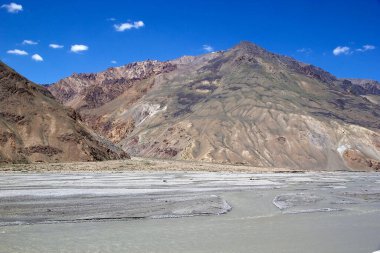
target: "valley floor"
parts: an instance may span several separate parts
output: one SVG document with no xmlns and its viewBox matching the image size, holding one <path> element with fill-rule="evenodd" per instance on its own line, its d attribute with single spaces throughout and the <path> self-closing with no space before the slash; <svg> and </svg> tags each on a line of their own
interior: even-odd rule
<svg viewBox="0 0 380 253">
<path fill-rule="evenodd" d="M 218 172 L 222 171 L 227 172 L 250 172 L 254 173 L 267 172 L 296 172 L 298 171 L 287 168 L 257 167 L 242 164 L 238 165 L 216 163 L 212 163 L 192 161 L 187 161 L 171 160 L 147 158 L 133 157 L 132 159 L 122 160 L 115 160 L 96 162 L 55 163 L 45 163 L 23 164 L 0 164 L 0 172 L 112 172 L 135 171 L 197 171 Z"/>
<path fill-rule="evenodd" d="M 242 166 L 232 166 L 223 172 L 189 171 L 203 169 L 204 163 L 181 163 L 183 167 L 178 167 L 179 162 L 138 159 L 131 161 L 117 161 L 104 163 L 74 164 L 69 165 L 88 169 L 80 172 L 51 165 L 53 169 L 48 169 L 49 165 L 23 165 L 3 167 L 0 176 L 0 252 L 195 252 L 268 252 L 348 253 L 373 252 L 380 249 L 380 173 L 321 172 L 289 173 L 254 173 L 241 170 Z M 5 169 L 13 168 L 31 173 L 10 172 Z M 146 163 L 151 171 L 143 171 L 142 163 Z M 123 169 L 122 164 L 127 164 L 135 171 Z M 166 171 L 159 171 L 160 166 L 166 163 Z M 219 165 L 210 165 L 215 171 Z M 102 170 L 106 163 L 108 170 Z"/>
</svg>

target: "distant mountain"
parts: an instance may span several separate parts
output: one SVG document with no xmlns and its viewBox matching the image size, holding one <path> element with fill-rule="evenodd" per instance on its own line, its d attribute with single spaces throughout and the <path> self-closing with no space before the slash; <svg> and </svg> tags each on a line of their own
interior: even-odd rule
<svg viewBox="0 0 380 253">
<path fill-rule="evenodd" d="M 341 80 L 320 68 L 299 62 L 292 58 L 271 53 L 256 45 L 248 42 L 242 42 L 231 49 L 194 57 L 188 56 L 167 62 L 149 61 L 134 63 L 93 74 L 75 74 L 58 82 L 48 88 L 56 98 L 64 104 L 77 110 L 86 124 L 100 134 L 110 139 L 132 155 L 141 156 L 229 163 L 241 163 L 259 166 L 291 167 L 302 169 L 318 169 L 337 170 L 342 169 L 365 170 L 380 170 L 380 107 L 375 101 L 379 94 L 369 93 L 376 98 L 371 100 L 365 97 L 371 89 L 353 80 Z M 360 87 L 368 91 L 357 92 L 355 87 Z"/>
<path fill-rule="evenodd" d="M 362 79 L 342 79 L 342 88 L 343 88 L 347 91 L 353 93 L 357 95 L 380 95 L 380 83 L 374 80 Z"/>
<path fill-rule="evenodd" d="M 127 154 L 112 143 L 100 137 L 87 127 L 81 123 L 79 115 L 73 110 L 65 107 L 55 100 L 55 99 L 48 90 L 29 81 L 1 62 L 0 63 L 0 163 L 56 162 L 81 161 L 89 161 L 128 158 Z"/>
</svg>

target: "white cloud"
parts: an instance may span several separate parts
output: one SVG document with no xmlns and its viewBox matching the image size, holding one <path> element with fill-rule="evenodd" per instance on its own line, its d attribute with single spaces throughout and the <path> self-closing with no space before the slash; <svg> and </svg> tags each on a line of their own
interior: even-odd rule
<svg viewBox="0 0 380 253">
<path fill-rule="evenodd" d="M 342 55 L 342 54 L 347 55 L 352 54 L 356 52 L 364 52 L 376 49 L 377 48 L 373 45 L 365 44 L 367 45 L 364 45 L 360 48 L 351 50 L 351 48 L 346 46 L 340 46 L 336 47 L 333 51 L 333 53 L 335 56 Z"/>
<path fill-rule="evenodd" d="M 361 52 L 363 52 L 376 49 L 376 47 L 372 45 L 370 45 L 366 44 L 368 45 L 363 45 L 363 46 L 362 48 L 356 49 L 356 51 Z"/>
<path fill-rule="evenodd" d="M 312 49 L 308 48 L 302 48 L 297 50 L 298 53 L 302 53 L 308 55 L 310 55 L 312 53 Z"/>
<path fill-rule="evenodd" d="M 112 60 L 111 63 L 113 64 L 117 64 L 117 61 L 116 60 Z"/>
<path fill-rule="evenodd" d="M 18 4 L 11 2 L 13 3 L 8 4 L 4 4 L 0 7 L 3 8 L 4 8 L 8 11 L 6 12 L 13 13 L 17 13 L 23 10 L 23 9 L 22 5 Z"/>
<path fill-rule="evenodd" d="M 87 51 L 89 49 L 88 46 L 84 45 L 79 45 L 75 44 L 77 45 L 72 45 L 71 48 L 71 52 L 78 53 L 85 51 Z"/>
<path fill-rule="evenodd" d="M 333 54 L 336 56 L 343 54 L 347 55 L 351 53 L 350 48 L 346 46 L 340 46 L 336 47 L 333 51 Z"/>
<path fill-rule="evenodd" d="M 25 40 L 21 43 L 24 45 L 36 45 L 39 43 L 31 40 Z"/>
<path fill-rule="evenodd" d="M 212 46 L 208 45 L 203 45 L 203 50 L 205 50 L 207 52 L 213 52 L 214 50 L 214 48 Z"/>
<path fill-rule="evenodd" d="M 42 62 L 43 60 L 43 58 L 38 54 L 34 54 L 32 57 L 33 60 L 38 62 Z"/>
<path fill-rule="evenodd" d="M 107 18 L 107 21 L 116 21 L 116 18 L 110 17 L 112 18 Z"/>
<path fill-rule="evenodd" d="M 25 56 L 23 55 L 28 55 L 28 53 L 26 51 L 17 49 L 12 49 L 14 50 L 8 50 L 7 53 L 9 54 L 20 55 Z"/>
<path fill-rule="evenodd" d="M 365 45 L 362 47 L 366 50 L 372 50 L 376 48 L 375 46 L 371 45 Z"/>
<path fill-rule="evenodd" d="M 60 49 L 64 47 L 63 45 L 55 44 L 49 44 L 49 47 L 55 49 Z"/>
<path fill-rule="evenodd" d="M 125 31 L 126 30 L 134 29 L 138 29 L 145 26 L 144 22 L 142 21 L 136 21 L 132 23 L 129 22 L 120 24 L 115 24 L 114 27 L 116 31 L 121 32 Z"/>
</svg>

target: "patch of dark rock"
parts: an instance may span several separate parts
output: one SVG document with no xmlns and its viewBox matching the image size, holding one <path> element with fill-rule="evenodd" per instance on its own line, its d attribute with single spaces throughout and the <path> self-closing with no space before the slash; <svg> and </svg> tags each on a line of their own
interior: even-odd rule
<svg viewBox="0 0 380 253">
<path fill-rule="evenodd" d="M 177 95 L 178 99 L 178 103 L 181 105 L 188 105 L 190 106 L 195 104 L 201 101 L 205 96 L 203 95 L 193 93 L 189 93 L 179 92 Z"/>
<path fill-rule="evenodd" d="M 334 76 L 327 72 L 322 69 L 312 65 L 304 65 L 306 66 L 302 66 L 302 73 L 305 74 L 310 77 L 315 78 L 325 83 L 331 84 L 333 82 L 337 80 Z"/>
<path fill-rule="evenodd" d="M 59 140 L 63 142 L 71 142 L 80 143 L 80 139 L 76 134 L 72 133 L 65 133 L 67 134 L 63 134 L 57 137 L 58 139 Z"/>
<path fill-rule="evenodd" d="M 356 107 L 360 110 L 368 110 L 371 108 L 367 107 L 369 106 L 363 103 L 360 103 L 354 106 Z"/>
<path fill-rule="evenodd" d="M 224 57 L 218 57 L 220 58 L 216 58 L 209 61 L 208 64 L 199 69 L 198 73 L 199 72 L 202 73 L 208 71 L 209 71 L 213 73 L 218 73 L 220 69 L 229 59 Z"/>
<path fill-rule="evenodd" d="M 94 159 L 96 161 L 102 161 L 106 160 L 105 153 L 101 152 L 102 151 L 97 148 L 90 146 L 89 145 L 89 150 L 90 154 Z"/>
<path fill-rule="evenodd" d="M 7 121 L 13 123 L 17 123 L 23 120 L 25 117 L 21 115 L 17 115 L 12 113 L 4 112 L 0 112 L 0 117 L 4 118 Z"/>
<path fill-rule="evenodd" d="M 136 81 L 136 78 L 135 78 L 128 80 L 126 78 L 122 77 L 123 78 L 111 79 L 107 78 L 104 80 L 102 82 L 103 85 L 127 85 L 125 86 L 130 87 L 132 86 L 132 82 L 130 81 Z"/>
<path fill-rule="evenodd" d="M 379 117 L 380 116 L 379 112 L 378 114 L 374 109 L 372 112 L 371 110 L 371 114 L 374 116 Z"/>
<path fill-rule="evenodd" d="M 96 76 L 98 75 L 91 73 L 74 73 L 73 76 L 74 78 L 78 78 L 88 80 L 96 80 Z"/>
<path fill-rule="evenodd" d="M 53 85 L 49 87 L 50 90 L 54 95 L 57 100 L 63 103 L 64 102 L 70 101 L 76 94 L 74 90 L 70 88 L 62 89 L 60 89 Z"/>
<path fill-rule="evenodd" d="M 111 100 L 110 95 L 110 94 L 105 92 L 101 87 L 92 87 L 90 91 L 89 89 L 84 99 L 87 102 L 88 108 L 95 108 L 102 105 L 106 102 Z"/>
<path fill-rule="evenodd" d="M 27 95 L 31 96 L 33 95 L 31 91 L 25 88 L 18 88 L 15 93 L 19 95 Z"/>
<path fill-rule="evenodd" d="M 130 143 L 135 145 L 138 144 L 139 140 L 139 138 L 140 137 L 136 136 L 132 138 L 131 139 Z"/>
<path fill-rule="evenodd" d="M 187 108 L 181 109 L 179 110 L 174 113 L 173 112 L 173 117 L 178 117 L 183 115 L 192 113 L 193 112 L 189 107 L 185 107 Z"/>
<path fill-rule="evenodd" d="M 31 146 L 24 149 L 24 153 L 28 155 L 30 155 L 34 153 L 38 153 L 46 155 L 50 157 L 51 156 L 53 156 L 63 152 L 61 149 L 54 147 L 50 146 L 46 146 L 38 145 L 36 146 Z"/>
<path fill-rule="evenodd" d="M 182 115 L 187 114 L 192 112 L 191 107 L 196 104 L 202 101 L 205 97 L 205 96 L 200 94 L 192 93 L 179 92 L 177 95 L 177 98 L 179 106 L 179 110 L 178 110 L 172 115 L 175 117 L 181 116 Z"/>
<path fill-rule="evenodd" d="M 286 138 L 282 136 L 278 137 L 277 138 L 278 143 L 283 144 L 287 143 L 286 142 Z"/>
<path fill-rule="evenodd" d="M 78 128 L 77 130 L 80 135 L 81 135 L 86 139 L 90 140 L 94 140 L 93 136 L 82 128 Z"/>
<path fill-rule="evenodd" d="M 258 64 L 257 60 L 252 56 L 250 55 L 244 55 L 240 56 L 235 59 L 235 63 L 239 64 L 244 63 L 255 64 L 259 65 Z"/>
<path fill-rule="evenodd" d="M 5 132 L 1 134 L 0 137 L 0 143 L 3 144 L 7 143 L 9 139 L 13 139 L 15 138 L 15 134 L 13 133 L 7 132 Z"/>
<path fill-rule="evenodd" d="M 108 121 L 104 123 L 102 127 L 102 129 L 104 132 L 108 132 L 108 131 L 112 130 L 112 128 L 113 126 L 111 121 Z"/>
<path fill-rule="evenodd" d="M 224 99 L 228 98 L 228 95 L 225 93 L 221 93 L 223 94 L 217 94 L 211 95 L 204 101 L 208 101 L 214 99 L 220 100 L 218 99 Z"/>
<path fill-rule="evenodd" d="M 69 112 L 68 116 L 74 120 L 79 120 L 81 121 L 82 119 L 79 113 L 78 114 L 75 110 L 71 109 Z"/>
<path fill-rule="evenodd" d="M 342 99 L 337 99 L 331 102 L 340 109 L 344 109 L 345 107 L 345 101 Z"/>
<path fill-rule="evenodd" d="M 177 155 L 178 154 L 178 150 L 175 149 L 170 147 L 165 147 L 167 148 L 157 148 L 156 152 L 163 156 L 164 157 L 171 158 Z"/>
<path fill-rule="evenodd" d="M 234 91 L 239 90 L 242 88 L 240 87 L 229 87 L 228 90 Z"/>
</svg>

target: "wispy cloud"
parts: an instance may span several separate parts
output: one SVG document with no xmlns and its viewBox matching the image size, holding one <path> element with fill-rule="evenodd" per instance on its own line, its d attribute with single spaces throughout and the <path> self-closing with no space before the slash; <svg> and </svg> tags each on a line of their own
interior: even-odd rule
<svg viewBox="0 0 380 253">
<path fill-rule="evenodd" d="M 12 49 L 14 50 L 8 50 L 7 52 L 8 54 L 21 55 L 21 56 L 28 55 L 28 53 L 26 51 L 17 49 Z"/>
<path fill-rule="evenodd" d="M 145 26 L 144 22 L 142 21 L 135 21 L 134 23 L 130 22 L 119 24 L 115 24 L 114 27 L 116 31 L 121 32 L 128 30 L 134 29 L 138 29 Z"/>
<path fill-rule="evenodd" d="M 111 63 L 113 64 L 117 64 L 117 61 L 116 60 L 112 60 Z"/>
<path fill-rule="evenodd" d="M 6 4 L 4 4 L 0 7 L 2 8 L 4 8 L 8 11 L 6 12 L 13 13 L 17 13 L 23 10 L 23 9 L 22 5 L 18 4 L 11 2 L 13 3 Z"/>
<path fill-rule="evenodd" d="M 363 45 L 363 47 L 358 49 L 355 50 L 359 52 L 364 52 L 376 49 L 377 48 L 373 45 L 370 45 L 366 44 L 368 45 Z"/>
<path fill-rule="evenodd" d="M 55 44 L 49 44 L 49 47 L 55 49 L 60 49 L 64 47 L 63 45 Z"/>
<path fill-rule="evenodd" d="M 32 40 L 25 40 L 21 43 L 24 45 L 36 45 L 39 43 Z"/>
<path fill-rule="evenodd" d="M 333 54 L 336 56 L 343 55 L 341 54 L 347 55 L 351 53 L 351 49 L 349 47 L 345 46 L 340 46 L 336 47 L 333 51 Z"/>
<path fill-rule="evenodd" d="M 351 49 L 350 47 L 344 46 L 340 46 L 336 47 L 333 51 L 333 53 L 335 56 L 344 55 L 351 55 L 355 53 L 356 52 L 360 53 L 373 50 L 377 48 L 373 45 L 365 44 L 367 45 L 363 45 L 361 48 L 355 49 Z"/>
<path fill-rule="evenodd" d="M 204 51 L 209 52 L 213 52 L 214 50 L 214 48 L 212 46 L 208 45 L 204 44 L 206 45 L 202 45 L 204 46 L 202 47 Z"/>
<path fill-rule="evenodd" d="M 81 45 L 75 44 L 77 45 L 72 45 L 70 50 L 72 51 L 70 52 L 79 53 L 85 51 L 86 51 L 90 48 L 89 47 L 85 45 Z"/>
<path fill-rule="evenodd" d="M 116 18 L 112 17 L 111 18 L 107 18 L 107 21 L 116 21 Z"/>
<path fill-rule="evenodd" d="M 36 54 L 32 55 L 32 58 L 34 61 L 41 62 L 43 61 L 43 59 L 39 54 Z"/>
<path fill-rule="evenodd" d="M 298 51 L 296 52 L 301 53 L 307 55 L 309 55 L 313 52 L 312 49 L 308 48 L 301 48 L 296 50 Z"/>
</svg>

